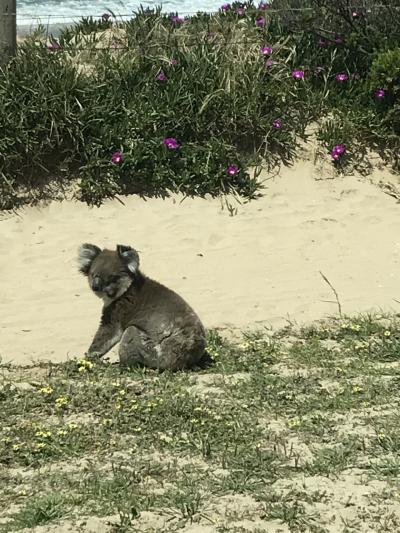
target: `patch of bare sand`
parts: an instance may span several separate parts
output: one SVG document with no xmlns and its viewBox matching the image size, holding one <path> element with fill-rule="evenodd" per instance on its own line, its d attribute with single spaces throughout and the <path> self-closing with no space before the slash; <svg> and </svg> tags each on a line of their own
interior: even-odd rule
<svg viewBox="0 0 400 533">
<path fill-rule="evenodd" d="M 224 375 L 218 373 L 212 374 L 201 374 L 196 376 L 193 384 L 189 390 L 193 393 L 203 396 L 211 395 L 219 395 L 223 394 L 223 385 L 235 385 L 250 379 L 250 374 L 243 372 L 235 372 L 237 373 Z"/>
<path fill-rule="evenodd" d="M 303 504 L 308 515 L 314 517 L 316 524 L 324 527 L 327 532 L 338 533 L 344 531 L 346 523 L 349 527 L 357 527 L 357 531 L 368 533 L 375 533 L 382 530 L 377 524 L 384 523 L 398 525 L 397 521 L 400 516 L 400 505 L 393 501 L 381 504 L 377 496 L 384 495 L 388 488 L 388 484 L 384 481 L 368 480 L 367 476 L 356 471 L 341 474 L 336 480 L 321 476 L 300 477 L 295 479 L 280 480 L 275 483 L 274 487 L 283 497 L 294 491 L 299 493 L 298 498 Z M 302 493 L 313 499 L 312 503 L 302 501 Z M 398 529 L 386 529 L 392 531 L 398 531 Z"/>
<path fill-rule="evenodd" d="M 89 291 L 86 280 L 76 271 L 76 254 L 78 245 L 85 241 L 108 247 L 121 243 L 131 244 L 141 251 L 143 271 L 179 292 L 195 309 L 208 327 L 244 328 L 262 325 L 283 326 L 288 319 L 302 323 L 335 313 L 337 309 L 331 290 L 319 275 L 322 270 L 338 291 L 344 312 L 348 313 L 378 309 L 391 310 L 399 308 L 394 300 L 400 289 L 400 208 L 395 200 L 368 181 L 352 176 L 322 180 L 312 162 L 305 161 L 283 170 L 279 176 L 265 181 L 264 197 L 250 203 L 236 204 L 237 214 L 231 217 L 219 199 L 187 199 L 174 195 L 167 199 L 141 199 L 134 195 L 123 199 L 125 206 L 116 201 L 108 201 L 100 208 L 90 208 L 81 203 L 69 201 L 25 209 L 18 215 L 2 218 L 0 240 L 2 292 L 0 303 L 0 354 L 3 360 L 23 364 L 42 359 L 57 361 L 83 355 L 99 322 L 101 303 Z M 377 172 L 376 178 L 389 179 L 387 171 Z"/>
</svg>

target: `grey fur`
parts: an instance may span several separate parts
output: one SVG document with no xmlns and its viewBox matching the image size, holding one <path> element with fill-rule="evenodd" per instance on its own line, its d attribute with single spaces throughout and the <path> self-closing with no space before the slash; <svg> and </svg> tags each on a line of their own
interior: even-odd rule
<svg viewBox="0 0 400 533">
<path fill-rule="evenodd" d="M 102 250 L 96 246 L 84 243 L 79 250 L 79 270 L 88 277 L 90 287 L 104 302 L 100 325 L 88 350 L 87 357 L 94 358 L 101 357 L 120 341 L 119 351 L 120 363 L 125 366 L 145 366 L 153 368 L 177 370 L 191 367 L 200 362 L 205 354 L 206 341 L 204 328 L 200 320 L 191 307 L 175 292 L 142 274 L 139 268 L 139 256 L 136 250 L 128 246 L 117 245 L 116 251 Z"/>
</svg>

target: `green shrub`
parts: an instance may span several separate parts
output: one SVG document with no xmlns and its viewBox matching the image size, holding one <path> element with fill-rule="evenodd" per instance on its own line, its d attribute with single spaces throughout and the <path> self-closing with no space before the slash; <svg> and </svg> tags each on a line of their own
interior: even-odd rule
<svg viewBox="0 0 400 533">
<path fill-rule="evenodd" d="M 157 10 L 142 9 L 128 22 L 86 19 L 61 33 L 58 47 L 48 48 L 43 39 L 35 35 L 21 46 L 17 56 L 0 76 L 0 129 L 6 133 L 0 137 L 0 208 L 15 205 L 30 192 L 52 178 L 70 179 L 79 176 L 80 196 L 87 202 L 99 205 L 103 198 L 125 193 L 162 194 L 177 190 L 190 194 L 217 194 L 231 189 L 249 198 L 255 194 L 257 186 L 245 169 L 251 164 L 263 162 L 268 168 L 294 160 L 298 138 L 305 136 L 308 123 L 331 115 L 332 121 L 323 124 L 317 136 L 328 153 L 335 144 L 345 144 L 348 149 L 340 164 L 359 162 L 369 147 L 379 150 L 385 159 L 396 165 L 399 143 L 398 50 L 393 46 L 400 24 L 385 8 L 380 17 L 366 8 L 354 17 L 343 0 L 335 4 L 322 0 L 310 0 L 301 6 L 311 10 L 298 10 L 295 1 L 274 0 L 273 9 L 262 9 L 247 3 L 237 12 L 241 4 L 234 2 L 230 8 L 213 15 L 200 13 L 184 20 Z M 176 138 L 180 146 L 178 150 L 167 150 L 162 141 L 170 137 Z M 123 153 L 122 161 L 114 165 L 111 159 L 116 150 Z M 385 89 L 385 98 L 377 98 L 373 92 L 380 87 Z M 292 74 L 296 70 L 304 71 L 304 78 L 295 79 Z M 228 174 L 228 165 L 236 165 L 239 171 Z"/>
</svg>

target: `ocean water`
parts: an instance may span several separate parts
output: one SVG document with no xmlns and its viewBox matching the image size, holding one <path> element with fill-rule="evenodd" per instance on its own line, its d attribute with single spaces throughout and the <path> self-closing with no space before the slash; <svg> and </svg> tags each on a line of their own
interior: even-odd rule
<svg viewBox="0 0 400 533">
<path fill-rule="evenodd" d="M 17 24 L 19 31 L 24 32 L 40 24 L 51 26 L 75 22 L 81 18 L 91 16 L 95 18 L 99 17 L 109 9 L 120 19 L 126 19 L 132 16 L 133 11 L 137 10 L 140 6 L 152 8 L 161 5 L 164 13 L 177 12 L 183 16 L 192 14 L 201 11 L 211 12 L 217 10 L 224 0 L 180 0 L 154 1 L 136 0 L 125 2 L 117 0 L 104 0 L 100 1 L 90 0 L 17 0 Z"/>
</svg>

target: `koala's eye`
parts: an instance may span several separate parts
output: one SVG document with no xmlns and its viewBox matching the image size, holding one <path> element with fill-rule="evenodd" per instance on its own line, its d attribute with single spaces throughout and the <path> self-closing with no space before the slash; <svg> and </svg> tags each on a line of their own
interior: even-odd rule
<svg viewBox="0 0 400 533">
<path fill-rule="evenodd" d="M 108 284 L 115 283 L 117 283 L 119 281 L 119 277 L 117 276 L 112 276 L 108 278 L 107 281 Z"/>
</svg>

